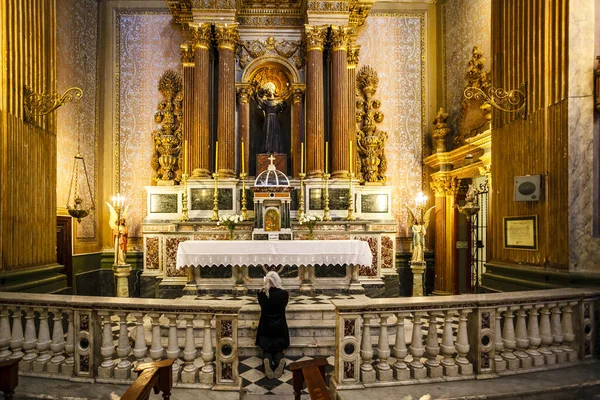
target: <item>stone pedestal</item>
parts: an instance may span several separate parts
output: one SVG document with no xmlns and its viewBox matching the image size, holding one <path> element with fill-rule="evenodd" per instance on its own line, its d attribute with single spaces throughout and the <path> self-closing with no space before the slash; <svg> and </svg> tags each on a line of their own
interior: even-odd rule
<svg viewBox="0 0 600 400">
<path fill-rule="evenodd" d="M 395 379 L 399 381 L 406 381 L 410 379 L 410 371 L 407 367 L 401 368 L 393 367 L 393 373 L 394 379 Z"/>
<path fill-rule="evenodd" d="M 58 374 L 62 363 L 55 363 L 51 362 L 47 364 L 47 372 L 53 374 Z"/>
<path fill-rule="evenodd" d="M 393 372 L 391 368 L 384 369 L 376 368 L 376 376 L 378 381 L 391 381 L 393 376 Z"/>
<path fill-rule="evenodd" d="M 205 384 L 209 384 L 209 385 L 214 383 L 214 371 L 212 372 L 206 372 L 200 371 L 199 373 L 198 371 L 199 379 L 200 383 Z"/>
<path fill-rule="evenodd" d="M 125 264 L 123 265 L 113 265 L 114 274 L 116 282 L 116 297 L 129 297 L 129 278 L 131 270 L 131 264 Z"/>
<path fill-rule="evenodd" d="M 74 364 L 72 363 L 65 363 L 61 365 L 61 374 L 65 376 L 72 376 L 74 372 Z"/>
<path fill-rule="evenodd" d="M 46 366 L 48 363 L 48 361 L 42 361 L 36 360 L 32 362 L 33 372 L 40 373 L 45 371 L 46 370 Z"/>
<path fill-rule="evenodd" d="M 443 371 L 442 366 L 439 365 L 435 366 L 431 366 L 427 365 L 426 368 L 428 372 L 428 376 L 431 378 L 441 378 L 443 374 L 442 373 Z"/>
<path fill-rule="evenodd" d="M 112 366 L 104 367 L 100 366 L 99 368 L 98 366 L 98 378 L 102 378 L 105 379 L 111 378 L 115 369 L 115 367 L 113 364 Z"/>
<path fill-rule="evenodd" d="M 195 383 L 196 381 L 196 376 L 198 372 L 197 369 L 193 369 L 186 371 L 185 368 L 181 371 L 181 382 L 184 383 Z"/>
<path fill-rule="evenodd" d="M 466 364 L 459 364 L 459 371 L 461 375 L 472 375 L 473 373 L 473 365 L 470 363 Z"/>
<path fill-rule="evenodd" d="M 409 366 L 411 373 L 411 378 L 416 379 L 423 379 L 427 377 L 427 372 L 426 368 L 422 366 L 420 367 L 415 367 L 411 365 Z"/>
<path fill-rule="evenodd" d="M 364 383 L 374 383 L 376 380 L 376 373 L 374 369 L 370 369 L 372 370 L 361 370 L 360 375 L 361 373 L 361 381 Z"/>
<path fill-rule="evenodd" d="M 458 366 L 454 364 L 455 365 L 446 365 L 442 364 L 443 371 L 443 375 L 447 377 L 453 377 L 458 376 Z"/>
<path fill-rule="evenodd" d="M 426 267 L 426 262 L 418 262 L 410 261 L 410 267 L 413 274 L 413 286 L 412 295 L 413 297 L 418 296 L 424 296 L 423 289 L 423 275 L 425 271 Z"/>
</svg>

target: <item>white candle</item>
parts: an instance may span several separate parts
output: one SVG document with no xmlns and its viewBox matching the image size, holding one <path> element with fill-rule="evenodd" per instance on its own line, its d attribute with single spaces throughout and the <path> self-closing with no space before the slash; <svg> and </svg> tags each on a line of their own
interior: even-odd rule
<svg viewBox="0 0 600 400">
<path fill-rule="evenodd" d="M 215 152 L 215 172 L 218 172 L 218 141 L 216 141 Z"/>
<path fill-rule="evenodd" d="M 184 167 L 183 169 L 184 173 L 188 174 L 188 141 L 187 138 L 184 142 Z"/>
<path fill-rule="evenodd" d="M 349 142 L 349 166 L 350 172 L 352 175 L 353 171 L 353 144 L 351 139 Z"/>
<path fill-rule="evenodd" d="M 304 173 L 304 142 L 301 142 L 301 165 L 300 172 L 303 173 Z"/>
<path fill-rule="evenodd" d="M 241 167 L 242 173 L 245 173 L 245 150 L 244 143 L 242 140 L 241 145 Z"/>
<path fill-rule="evenodd" d="M 328 141 L 326 141 L 325 152 L 325 173 L 328 173 L 328 166 L 329 162 L 328 155 Z"/>
</svg>

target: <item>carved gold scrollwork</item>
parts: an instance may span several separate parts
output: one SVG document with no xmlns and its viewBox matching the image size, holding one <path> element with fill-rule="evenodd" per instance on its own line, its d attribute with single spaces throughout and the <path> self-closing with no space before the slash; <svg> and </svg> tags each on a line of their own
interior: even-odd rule
<svg viewBox="0 0 600 400">
<path fill-rule="evenodd" d="M 182 109 L 183 97 L 181 76 L 176 72 L 172 70 L 168 70 L 164 72 L 159 80 L 158 89 L 165 99 L 158 104 L 158 110 L 155 114 L 154 119 L 156 123 L 163 124 L 160 128 L 152 132 L 152 136 L 154 141 L 154 153 L 152 157 L 151 164 L 153 171 L 153 182 L 163 181 L 164 182 L 173 181 L 180 182 L 180 175 L 175 173 L 180 169 L 182 151 Z"/>
<path fill-rule="evenodd" d="M 285 40 L 278 40 L 270 37 L 263 41 L 259 40 L 245 41 L 241 41 L 238 52 L 238 62 L 241 69 L 245 68 L 249 61 L 256 58 L 264 56 L 266 54 L 276 54 L 284 58 L 292 60 L 298 69 L 302 69 L 304 65 L 304 60 L 301 43 L 300 41 L 296 42 L 292 42 Z"/>
<path fill-rule="evenodd" d="M 275 85 L 275 98 L 286 99 L 291 95 L 291 84 L 290 79 L 284 71 L 277 67 L 272 66 L 268 66 L 260 69 L 256 72 L 252 78 L 250 92 L 252 95 L 257 93 L 268 81 Z"/>
<path fill-rule="evenodd" d="M 193 46 L 187 44 L 184 44 L 180 45 L 180 53 L 181 61 L 184 66 L 188 66 L 194 63 L 194 51 Z"/>
<path fill-rule="evenodd" d="M 454 197 L 458 190 L 458 179 L 454 177 L 447 175 L 441 175 L 437 176 L 432 176 L 432 181 L 430 182 L 430 186 L 434 193 L 436 197 L 442 197 L 449 196 Z"/>
<path fill-rule="evenodd" d="M 527 112 L 526 109 L 526 95 L 527 89 L 526 84 L 522 84 L 518 89 L 508 90 L 501 88 L 490 87 L 487 92 L 487 93 L 476 87 L 469 87 L 464 90 L 464 97 L 467 99 L 484 100 L 486 104 L 488 104 L 497 109 L 505 112 L 518 113 L 522 119 L 526 119 Z"/>
<path fill-rule="evenodd" d="M 195 26 L 190 26 L 189 28 L 191 36 L 191 42 L 195 48 L 199 47 L 202 48 L 209 49 L 211 44 L 212 36 L 212 25 L 209 23 L 205 23 Z"/>
<path fill-rule="evenodd" d="M 76 99 L 78 100 L 82 98 L 83 94 L 83 89 L 76 87 L 72 87 L 68 89 L 62 94 L 55 90 L 55 91 L 40 94 L 33 92 L 29 86 L 25 85 L 24 88 L 24 121 L 27 123 L 34 123 L 34 117 L 41 116 L 49 114 L 58 108 Z"/>
<path fill-rule="evenodd" d="M 235 48 L 239 41 L 238 24 L 215 24 L 215 37 L 219 50 L 224 49 L 229 49 L 235 52 Z"/>
<path fill-rule="evenodd" d="M 447 122 L 446 122 L 449 116 L 442 107 L 440 108 L 433 122 L 434 128 L 432 135 L 435 141 L 435 153 L 441 153 L 446 152 L 446 142 L 445 138 L 450 131 Z"/>
<path fill-rule="evenodd" d="M 354 45 L 348 47 L 347 58 L 347 63 L 349 68 L 355 68 L 357 65 L 359 60 L 360 50 L 360 46 L 356 45 Z"/>
<path fill-rule="evenodd" d="M 339 26 L 332 26 L 331 29 L 330 39 L 331 41 L 331 47 L 332 51 L 337 51 L 342 50 L 346 51 L 349 43 L 351 40 L 351 36 L 353 32 L 353 28 L 349 27 Z"/>
<path fill-rule="evenodd" d="M 305 25 L 305 31 L 304 33 L 307 51 L 314 50 L 323 50 L 327 32 L 328 26 L 313 26 Z"/>
<path fill-rule="evenodd" d="M 382 184 L 386 182 L 387 160 L 385 154 L 385 144 L 387 140 L 387 132 L 377 130 L 376 123 L 383 121 L 384 115 L 379 109 L 381 105 L 380 101 L 372 98 L 377 90 L 379 81 L 376 71 L 367 64 L 359 70 L 356 77 L 357 85 L 357 89 L 360 93 L 363 99 L 357 101 L 357 109 L 356 120 L 360 127 L 357 133 L 357 146 L 360 163 L 357 167 L 358 177 L 362 183 L 375 183 Z"/>
<path fill-rule="evenodd" d="M 350 0 L 349 4 L 350 18 L 350 23 L 354 24 L 361 27 L 364 23 L 372 7 L 376 0 Z"/>
</svg>

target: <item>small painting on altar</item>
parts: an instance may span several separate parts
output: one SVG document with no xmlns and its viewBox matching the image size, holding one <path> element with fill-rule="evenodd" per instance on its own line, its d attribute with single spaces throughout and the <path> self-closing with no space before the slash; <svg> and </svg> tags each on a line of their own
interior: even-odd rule
<svg viewBox="0 0 600 400">
<path fill-rule="evenodd" d="M 178 213 L 177 204 L 177 194 L 150 194 L 150 213 Z"/>
<path fill-rule="evenodd" d="M 361 194 L 362 213 L 388 213 L 388 198 L 387 194 Z"/>
<path fill-rule="evenodd" d="M 280 223 L 279 212 L 275 209 L 269 209 L 265 214 L 264 221 L 265 231 L 279 231 L 280 229 Z"/>
<path fill-rule="evenodd" d="M 341 188 L 329 188 L 329 210 L 347 210 L 348 206 L 348 202 L 349 190 Z M 311 188 L 309 191 L 309 210 L 323 210 L 324 206 L 324 190 L 319 188 Z"/>
<path fill-rule="evenodd" d="M 210 188 L 194 188 L 190 190 L 191 206 L 190 210 L 212 210 L 214 206 L 213 202 L 214 200 L 214 189 Z M 218 206 L 220 210 L 232 210 L 233 208 L 232 189 L 226 188 L 218 188 Z"/>
</svg>

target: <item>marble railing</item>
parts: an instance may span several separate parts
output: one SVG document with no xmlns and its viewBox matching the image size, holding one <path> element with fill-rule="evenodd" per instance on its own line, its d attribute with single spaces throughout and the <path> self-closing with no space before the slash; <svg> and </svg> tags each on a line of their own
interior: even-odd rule
<svg viewBox="0 0 600 400">
<path fill-rule="evenodd" d="M 336 308 L 336 348 L 334 373 L 332 384 L 335 390 L 354 389 L 379 385 L 383 386 L 494 377 L 506 374 L 524 373 L 553 368 L 559 368 L 587 361 L 594 361 L 595 328 L 594 317 L 594 302 L 600 295 L 600 290 L 572 289 L 558 289 L 512 293 L 430 297 L 333 301 Z"/>
<path fill-rule="evenodd" d="M 173 373 L 175 385 L 239 391 L 237 336 L 238 317 L 242 301 L 205 302 L 194 300 L 163 300 L 4 293 L 0 293 L 0 360 L 11 358 L 21 359 L 19 367 L 20 374 L 81 381 L 99 381 L 109 383 L 131 383 L 138 375 L 132 371 L 138 363 L 174 358 Z"/>
</svg>

